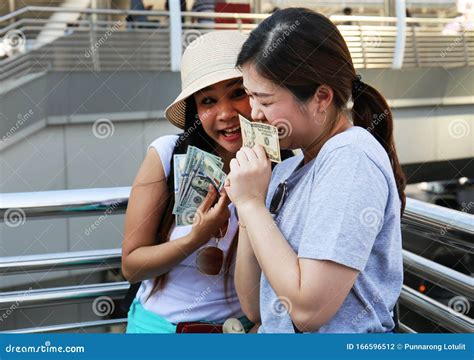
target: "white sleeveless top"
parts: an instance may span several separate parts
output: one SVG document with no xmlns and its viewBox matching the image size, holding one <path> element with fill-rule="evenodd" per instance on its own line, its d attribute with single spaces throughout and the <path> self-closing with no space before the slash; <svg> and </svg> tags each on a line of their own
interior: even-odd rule
<svg viewBox="0 0 474 360">
<path fill-rule="evenodd" d="M 243 315 L 234 285 L 234 265 L 229 274 L 227 296 L 224 291 L 224 280 L 223 269 L 219 275 L 211 276 L 203 274 L 196 269 L 196 251 L 172 269 L 169 273 L 165 288 L 156 292 L 149 298 L 148 297 L 153 287 L 154 279 L 145 280 L 141 284 L 136 296 L 144 308 L 161 316 L 171 323 L 205 320 L 209 321 L 222 322 L 231 317 L 239 318 Z M 170 175 L 170 162 L 178 136 L 173 134 L 156 139 L 150 146 L 157 151 L 161 159 L 166 177 Z M 224 251 L 224 259 L 226 259 L 229 247 L 238 229 L 238 222 L 234 205 L 230 204 L 231 217 L 226 235 L 219 242 L 218 247 Z M 187 235 L 191 230 L 191 226 L 172 227 L 170 241 Z M 201 247 L 216 246 L 216 240 L 212 237 L 209 242 Z"/>
</svg>

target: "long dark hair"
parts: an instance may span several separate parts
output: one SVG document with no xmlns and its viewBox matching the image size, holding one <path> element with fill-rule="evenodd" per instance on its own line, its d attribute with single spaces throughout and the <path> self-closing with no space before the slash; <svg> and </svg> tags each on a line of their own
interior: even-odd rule
<svg viewBox="0 0 474 360">
<path fill-rule="evenodd" d="M 188 146 L 193 146 L 210 153 L 216 153 L 217 144 L 206 133 L 198 116 L 196 103 L 192 95 L 186 101 L 185 124 L 184 132 L 180 134 L 173 151 L 173 155 L 178 154 L 186 154 Z M 156 238 L 156 244 L 161 244 L 170 241 L 171 229 L 175 221 L 175 217 L 172 212 L 175 203 L 174 194 L 174 163 L 172 155 L 170 163 L 170 173 L 166 180 L 168 192 L 167 204 L 159 225 Z M 224 287 L 226 294 L 227 292 L 229 275 L 236 249 L 238 236 L 238 231 L 232 241 L 227 254 L 224 264 Z M 158 291 L 164 288 L 167 282 L 168 272 L 155 278 L 153 287 L 149 297 Z"/>
<path fill-rule="evenodd" d="M 353 124 L 368 129 L 386 151 L 390 160 L 396 183 L 403 213 L 406 201 L 405 192 L 406 180 L 396 152 L 393 134 L 393 120 L 391 111 L 384 97 L 373 87 L 362 82 L 356 74 L 348 47 L 337 27 L 326 17 L 309 9 L 299 8 L 287 8 L 276 12 L 265 20 L 251 32 L 238 57 L 237 66 L 241 67 L 245 64 L 251 63 L 258 73 L 279 86 L 287 88 L 300 102 L 306 102 L 314 95 L 318 87 L 324 84 L 332 88 L 334 95 L 334 104 L 337 112 L 341 113 L 346 109 L 346 105 L 351 97 L 353 102 L 352 113 Z"/>
</svg>

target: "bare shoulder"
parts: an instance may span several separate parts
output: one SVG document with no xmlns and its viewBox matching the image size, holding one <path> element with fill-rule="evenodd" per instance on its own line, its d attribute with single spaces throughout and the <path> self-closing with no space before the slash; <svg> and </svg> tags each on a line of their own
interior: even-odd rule
<svg viewBox="0 0 474 360">
<path fill-rule="evenodd" d="M 147 153 L 139 169 L 132 186 L 126 213 L 125 224 L 124 251 L 127 253 L 139 247 L 153 245 L 158 226 L 163 215 L 169 200 L 169 192 L 167 186 L 165 172 L 159 154 L 151 147 Z"/>
<path fill-rule="evenodd" d="M 140 167 L 133 183 L 133 188 L 143 186 L 155 186 L 162 183 L 166 183 L 166 177 L 163 165 L 160 156 L 154 148 L 150 148 L 147 153 Z"/>
</svg>

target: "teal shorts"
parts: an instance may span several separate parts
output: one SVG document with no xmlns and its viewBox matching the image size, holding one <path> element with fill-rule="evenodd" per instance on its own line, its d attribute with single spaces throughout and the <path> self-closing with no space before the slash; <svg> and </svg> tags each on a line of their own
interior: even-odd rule
<svg viewBox="0 0 474 360">
<path fill-rule="evenodd" d="M 155 333 L 161 334 L 170 333 L 176 333 L 176 326 L 177 325 L 169 322 L 161 316 L 154 313 L 144 308 L 137 298 L 135 298 L 132 303 L 128 315 L 128 321 L 126 333 L 132 334 Z M 254 324 L 248 320 L 244 315 L 243 317 L 239 318 L 246 332 L 252 328 Z"/>
</svg>

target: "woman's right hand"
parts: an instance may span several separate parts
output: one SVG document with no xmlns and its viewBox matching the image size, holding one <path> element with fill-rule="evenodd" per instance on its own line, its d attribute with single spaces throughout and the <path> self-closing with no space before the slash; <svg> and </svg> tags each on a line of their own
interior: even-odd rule
<svg viewBox="0 0 474 360">
<path fill-rule="evenodd" d="M 206 197 L 198 208 L 194 217 L 191 234 L 191 238 L 200 246 L 208 242 L 213 236 L 218 236 L 221 229 L 225 227 L 231 215 L 228 207 L 230 200 L 225 190 L 223 188 L 220 194 L 219 200 L 215 203 L 217 196 L 217 190 L 211 185 L 209 185 L 209 190 Z"/>
</svg>

